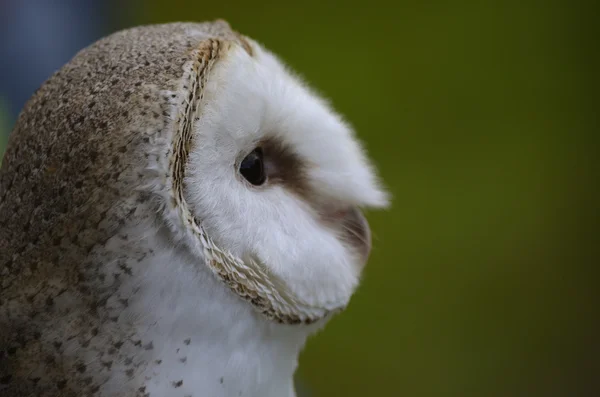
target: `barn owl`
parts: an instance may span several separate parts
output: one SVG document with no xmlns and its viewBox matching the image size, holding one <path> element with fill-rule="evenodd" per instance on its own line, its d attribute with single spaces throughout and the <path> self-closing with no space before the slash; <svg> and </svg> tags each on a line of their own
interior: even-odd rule
<svg viewBox="0 0 600 397">
<path fill-rule="evenodd" d="M 114 33 L 84 49 L 40 87 L 22 110 L 10 139 L 0 172 L 0 396 L 135 396 L 139 397 L 232 396 L 294 396 L 293 377 L 305 339 L 346 306 L 357 286 L 372 244 L 368 225 L 359 208 L 385 208 L 389 197 L 364 149 L 347 123 L 274 55 L 257 42 L 232 30 L 225 20 L 202 23 L 177 23 L 138 27 Z"/>
</svg>

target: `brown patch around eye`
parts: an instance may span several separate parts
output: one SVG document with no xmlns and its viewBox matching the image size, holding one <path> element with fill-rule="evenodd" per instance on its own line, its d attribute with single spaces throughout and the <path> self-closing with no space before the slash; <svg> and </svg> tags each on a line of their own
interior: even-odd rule
<svg viewBox="0 0 600 397">
<path fill-rule="evenodd" d="M 308 199 L 311 195 L 307 172 L 308 168 L 308 164 L 286 144 L 275 138 L 267 138 L 260 142 L 258 146 L 262 149 L 264 157 L 264 167 L 267 178 L 267 183 L 272 184 L 279 184 L 302 197 Z"/>
</svg>

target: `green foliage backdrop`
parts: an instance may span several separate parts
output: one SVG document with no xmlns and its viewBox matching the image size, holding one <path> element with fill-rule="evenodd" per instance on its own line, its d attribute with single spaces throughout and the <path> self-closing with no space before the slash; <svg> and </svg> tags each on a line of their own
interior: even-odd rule
<svg viewBox="0 0 600 397">
<path fill-rule="evenodd" d="M 299 377 L 314 396 L 563 396 L 590 395 L 599 385 L 596 379 L 599 353 L 597 317 L 597 246 L 598 225 L 597 164 L 597 105 L 593 105 L 591 79 L 596 72 L 597 50 L 590 40 L 594 13 L 581 3 L 565 1 L 426 1 L 261 1 L 225 1 L 141 0 L 115 6 L 118 27 L 179 20 L 192 21 L 225 18 L 238 30 L 264 43 L 324 94 L 355 127 L 378 166 L 394 197 L 392 211 L 368 214 L 375 234 L 374 251 L 363 282 L 347 311 L 333 320 L 323 333 L 311 339 L 300 361 Z"/>
</svg>

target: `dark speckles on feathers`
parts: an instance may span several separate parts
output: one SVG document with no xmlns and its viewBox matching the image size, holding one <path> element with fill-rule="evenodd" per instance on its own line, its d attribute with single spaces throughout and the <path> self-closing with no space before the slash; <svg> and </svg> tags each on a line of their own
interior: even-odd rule
<svg viewBox="0 0 600 397">
<path fill-rule="evenodd" d="M 128 267 L 125 263 L 121 263 L 120 262 L 119 267 L 124 273 L 128 275 L 132 275 L 132 271 L 131 267 Z"/>
<path fill-rule="evenodd" d="M 14 373 L 11 384 L 23 384 L 34 374 L 42 374 L 36 385 L 41 391 L 27 394 L 42 397 L 81 395 L 92 396 L 100 391 L 106 380 L 101 378 L 120 368 L 115 363 L 131 360 L 128 365 L 139 361 L 135 352 L 142 347 L 141 341 L 129 343 L 134 332 L 121 313 L 129 296 L 116 295 L 117 288 L 137 271 L 133 262 L 116 263 L 121 259 L 104 244 L 137 215 L 132 209 L 151 206 L 152 200 L 139 199 L 148 180 L 138 176 L 148 161 L 149 146 L 163 138 L 175 104 L 168 95 L 180 88 L 183 67 L 203 37 L 189 36 L 190 30 L 201 30 L 229 40 L 239 40 L 225 25 L 172 24 L 131 29 L 114 34 L 84 49 L 42 85 L 24 107 L 15 125 L 0 168 L 0 313 L 7 313 L 6 309 L 16 307 L 4 321 L 0 339 L 0 352 L 5 352 L 0 367 L 0 376 L 5 379 L 4 368 L 19 367 L 22 373 Z M 113 307 L 107 307 L 107 296 L 123 299 Z M 80 356 L 69 362 L 62 356 L 66 350 Z M 135 237 L 122 244 L 134 244 Z M 133 368 L 124 373 L 133 377 Z M 107 263 L 114 263 L 113 267 L 103 267 Z"/>
<path fill-rule="evenodd" d="M 172 382 L 172 384 L 174 388 L 178 388 L 182 386 L 183 384 L 183 380 L 178 380 L 180 381 L 176 381 Z"/>
</svg>

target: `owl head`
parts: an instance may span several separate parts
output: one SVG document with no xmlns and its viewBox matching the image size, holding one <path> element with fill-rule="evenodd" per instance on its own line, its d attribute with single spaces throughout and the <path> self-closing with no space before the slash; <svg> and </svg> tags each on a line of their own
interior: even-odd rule
<svg viewBox="0 0 600 397">
<path fill-rule="evenodd" d="M 371 248 L 371 234 L 361 208 L 384 208 L 389 201 L 363 148 L 350 126 L 320 97 L 259 43 L 232 30 L 225 21 L 203 24 L 181 23 L 140 27 L 118 32 L 84 49 L 40 88 L 23 110 L 11 137 L 1 176 L 4 200 L 0 220 L 5 226 L 1 241 L 7 263 L 28 261 L 40 269 L 50 259 L 54 267 L 70 266 L 66 273 L 77 271 L 89 274 L 63 280 L 69 285 L 74 281 L 94 283 L 113 273 L 107 267 L 106 254 L 93 255 L 93 247 L 107 249 L 104 243 L 140 217 L 135 208 L 143 205 L 133 196 L 141 194 L 155 198 L 151 216 L 167 227 L 170 242 L 192 256 L 197 265 L 208 267 L 217 278 L 269 319 L 285 323 L 311 323 L 345 307 L 357 285 Z M 82 265 L 88 259 L 98 263 L 98 271 Z M 138 249 L 134 246 L 117 250 L 117 256 Z"/>
</svg>

